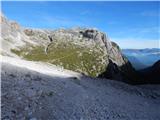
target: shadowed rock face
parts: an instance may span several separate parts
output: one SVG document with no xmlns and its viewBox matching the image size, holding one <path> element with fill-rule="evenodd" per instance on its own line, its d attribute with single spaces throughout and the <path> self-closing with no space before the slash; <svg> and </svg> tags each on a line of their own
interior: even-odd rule
<svg viewBox="0 0 160 120">
<path fill-rule="evenodd" d="M 160 84 L 160 60 L 158 60 L 153 66 L 146 68 L 142 70 L 140 70 L 141 76 L 142 76 L 144 80 L 143 79 L 143 83 L 154 84 Z"/>
<path fill-rule="evenodd" d="M 106 68 L 105 72 L 104 72 L 98 76 L 101 78 L 106 78 L 116 80 L 122 81 L 130 84 L 139 84 L 140 80 L 140 78 L 136 71 L 133 69 L 131 64 L 129 63 L 131 62 L 125 62 L 127 63 L 123 65 L 119 67 L 119 66 L 116 65 L 118 64 L 113 63 L 112 60 L 109 60 L 109 63 L 107 67 Z"/>
<path fill-rule="evenodd" d="M 64 68 L 72 70 L 78 72 L 83 73 L 89 76 L 96 77 L 103 75 L 102 76 L 113 79 L 121 80 L 121 78 L 126 79 L 127 75 L 127 80 L 134 77 L 129 75 L 127 70 L 134 71 L 128 60 L 124 58 L 119 47 L 116 43 L 110 41 L 106 34 L 95 29 L 83 28 L 64 29 L 50 30 L 38 29 L 22 28 L 15 22 L 10 23 L 4 16 L 2 16 L 4 19 L 1 24 L 2 24 L 2 32 L 7 34 L 2 35 L 2 40 L 5 45 L 2 51 L 2 55 L 3 54 L 11 56 L 15 55 L 28 60 L 48 62 L 57 65 L 63 66 Z M 15 29 L 12 28 L 15 27 Z M 118 72 L 118 77 L 117 75 Z"/>
</svg>

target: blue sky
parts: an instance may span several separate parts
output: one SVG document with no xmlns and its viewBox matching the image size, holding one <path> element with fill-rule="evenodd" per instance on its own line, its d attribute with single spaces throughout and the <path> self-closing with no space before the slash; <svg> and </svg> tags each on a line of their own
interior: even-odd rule
<svg viewBox="0 0 160 120">
<path fill-rule="evenodd" d="M 78 27 L 76 26 L 83 27 L 91 27 L 96 28 L 104 32 L 108 35 L 111 40 L 117 42 L 121 48 L 147 48 L 160 47 L 159 38 L 160 31 L 159 26 L 160 18 L 159 14 L 160 2 L 102 2 L 85 2 L 87 1 L 81 2 L 47 2 L 43 1 L 39 2 L 34 2 L 2 2 L 2 11 L 8 18 L 16 21 L 20 23 L 23 27 L 44 28 L 54 29 L 57 28 L 62 28 Z"/>
</svg>

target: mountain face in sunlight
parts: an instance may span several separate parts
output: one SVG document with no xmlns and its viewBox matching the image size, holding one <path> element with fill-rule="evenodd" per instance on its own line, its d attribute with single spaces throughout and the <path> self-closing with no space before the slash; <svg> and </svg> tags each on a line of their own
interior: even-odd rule
<svg viewBox="0 0 160 120">
<path fill-rule="evenodd" d="M 127 57 L 132 64 L 135 69 L 140 70 L 138 69 L 143 69 L 147 67 L 151 66 L 156 62 L 159 60 L 160 60 L 160 49 L 158 48 L 155 48 L 151 49 L 123 49 L 122 51 L 125 56 L 127 56 Z"/>
<path fill-rule="evenodd" d="M 3 15 L 1 15 L 2 23 L 1 21 L 2 31 L 2 44 L 3 44 L 1 52 L 2 55 L 17 57 L 28 60 L 33 61 L 38 61 L 45 62 L 60 66 L 66 69 L 72 70 L 77 72 L 82 73 L 88 76 L 95 77 L 102 76 L 107 78 L 114 79 L 122 81 L 132 81 L 133 77 L 135 77 L 135 72 L 128 60 L 123 56 L 119 47 L 116 43 L 110 41 L 106 34 L 98 30 L 90 28 L 78 28 L 64 29 L 50 30 L 38 29 L 26 28 L 22 27 L 16 22 L 11 22 Z"/>
</svg>

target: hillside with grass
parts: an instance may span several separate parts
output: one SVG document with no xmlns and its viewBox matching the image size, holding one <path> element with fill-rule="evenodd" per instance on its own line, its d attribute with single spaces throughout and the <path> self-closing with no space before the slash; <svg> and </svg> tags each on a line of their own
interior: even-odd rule
<svg viewBox="0 0 160 120">
<path fill-rule="evenodd" d="M 107 34 L 96 29 L 90 28 L 82 28 L 76 27 L 78 28 L 62 29 L 55 29 L 51 30 L 45 29 L 37 29 L 21 27 L 17 22 L 10 21 L 3 15 L 1 15 L 2 22 L 1 23 L 3 33 L 1 38 L 3 46 L 1 50 L 2 55 L 15 57 L 31 61 L 39 61 L 53 64 L 62 67 L 66 69 L 75 71 L 91 77 L 96 77 L 103 76 L 107 78 L 119 80 L 124 81 L 132 82 L 132 80 L 135 76 L 135 72 L 128 60 L 122 55 L 120 47 L 115 43 L 110 40 Z M 109 70 L 108 67 L 114 68 Z M 110 74 L 108 77 L 108 73 Z"/>
</svg>

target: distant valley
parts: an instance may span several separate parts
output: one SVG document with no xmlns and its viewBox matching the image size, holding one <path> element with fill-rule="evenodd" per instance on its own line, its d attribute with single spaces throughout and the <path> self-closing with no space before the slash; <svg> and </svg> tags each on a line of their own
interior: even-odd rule
<svg viewBox="0 0 160 120">
<path fill-rule="evenodd" d="M 143 69 L 151 66 L 156 62 L 159 60 L 160 60 L 160 48 L 153 48 L 151 49 L 122 49 L 122 53 L 126 56 L 131 63 L 133 67 L 137 70 Z"/>
</svg>

